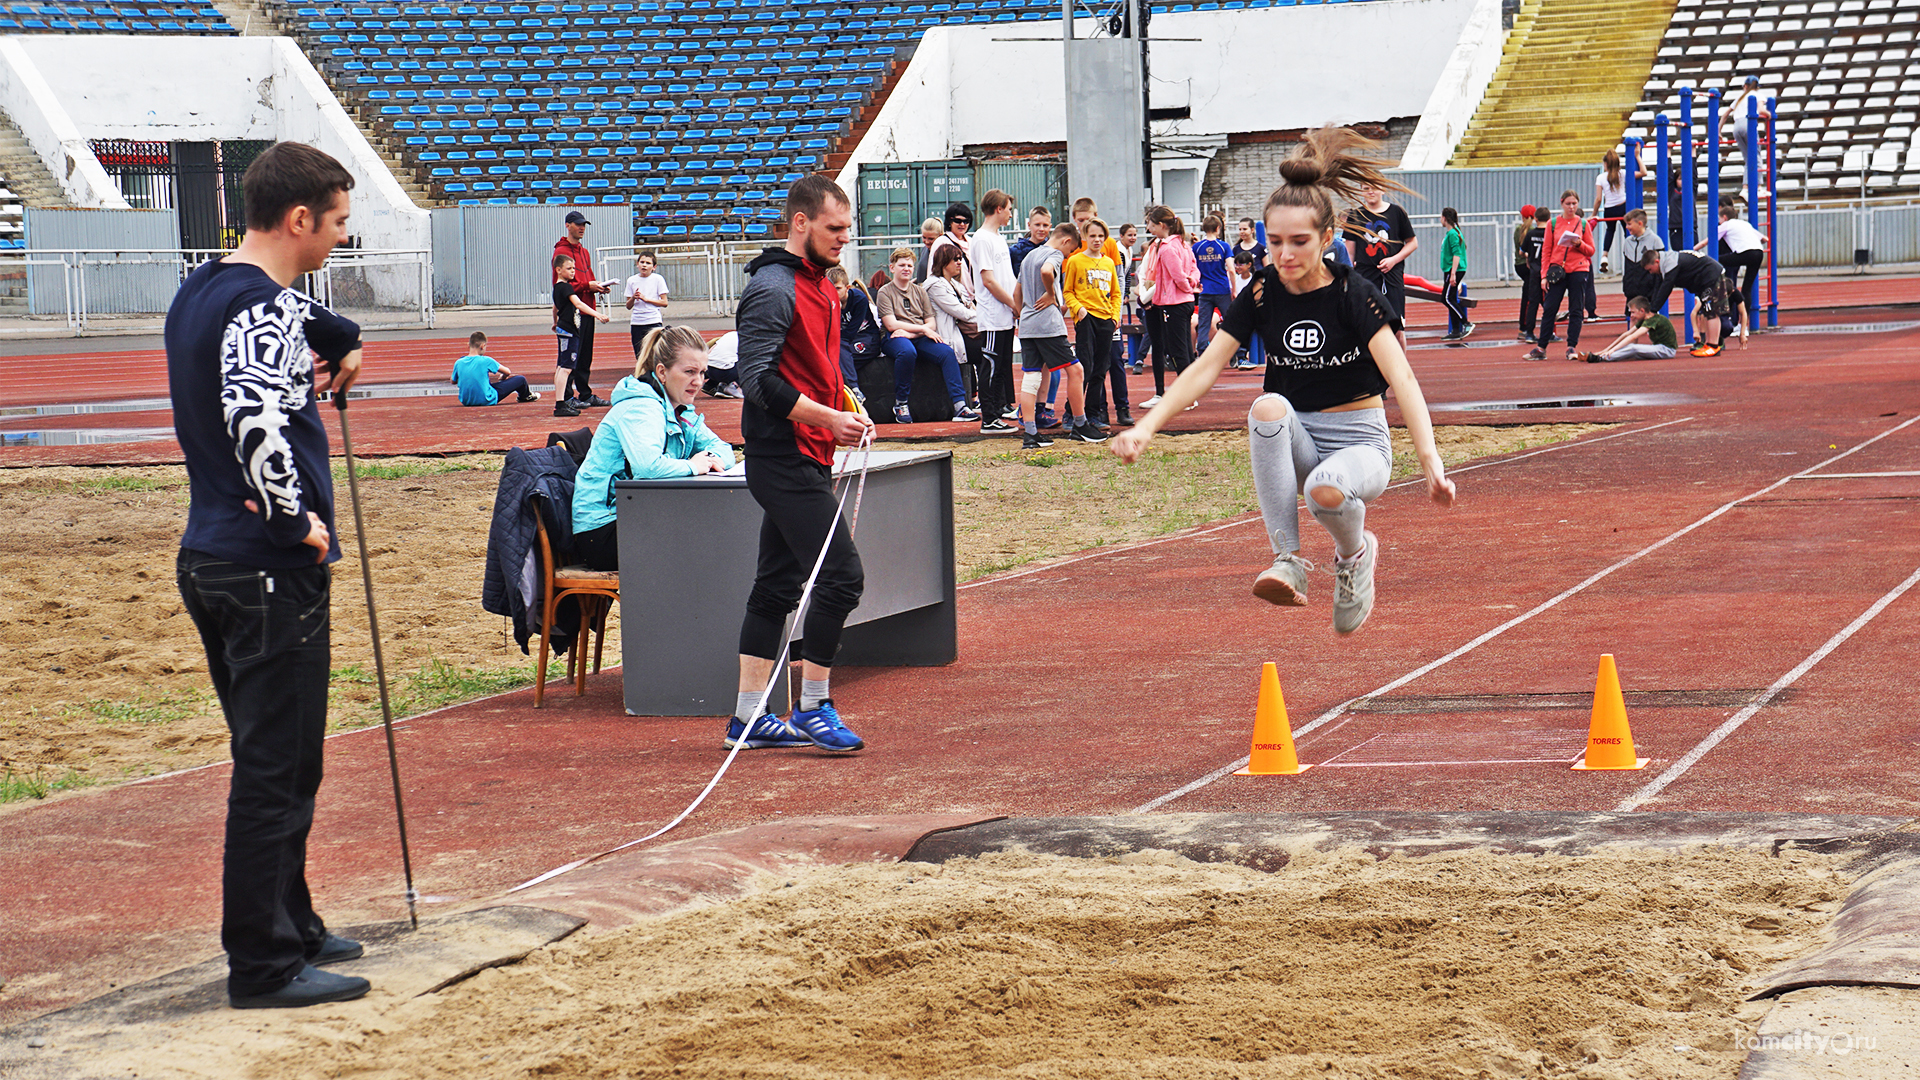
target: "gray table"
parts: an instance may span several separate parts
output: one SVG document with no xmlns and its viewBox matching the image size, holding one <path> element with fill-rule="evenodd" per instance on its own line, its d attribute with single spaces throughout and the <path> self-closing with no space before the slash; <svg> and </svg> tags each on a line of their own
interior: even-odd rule
<svg viewBox="0 0 1920 1080">
<path fill-rule="evenodd" d="M 631 715 L 693 716 L 730 714 L 735 703 L 738 678 L 738 634 L 755 571 L 763 513 L 739 475 L 709 475 L 657 481 L 621 481 L 615 484 L 621 573 L 621 629 L 625 711 Z M 854 537 L 865 571 L 864 598 L 849 618 L 837 664 L 880 666 L 938 666 L 957 660 L 951 453 L 878 451 L 872 453 L 866 488 Z M 768 708 L 782 712 L 786 696 L 783 680 Z M 841 455 L 837 476 L 860 457 Z"/>
</svg>

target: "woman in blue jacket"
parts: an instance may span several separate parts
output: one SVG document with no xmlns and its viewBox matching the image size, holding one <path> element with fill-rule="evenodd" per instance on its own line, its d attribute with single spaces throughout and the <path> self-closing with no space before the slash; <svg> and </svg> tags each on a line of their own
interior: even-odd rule
<svg viewBox="0 0 1920 1080">
<path fill-rule="evenodd" d="M 731 447 L 712 433 L 693 406 L 707 369 L 707 345 L 695 330 L 683 326 L 657 328 L 644 339 L 634 373 L 615 386 L 609 410 L 601 422 L 577 474 L 572 508 L 575 557 L 595 570 L 619 570 L 614 485 L 617 480 L 684 477 L 726 470 L 735 463 Z"/>
</svg>

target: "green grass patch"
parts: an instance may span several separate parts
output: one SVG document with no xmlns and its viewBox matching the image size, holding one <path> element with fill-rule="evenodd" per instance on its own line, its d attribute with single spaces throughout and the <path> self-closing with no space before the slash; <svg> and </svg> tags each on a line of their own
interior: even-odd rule
<svg viewBox="0 0 1920 1080">
<path fill-rule="evenodd" d="M 206 691 L 197 691 L 181 695 L 144 698 L 127 701 L 93 700 L 68 711 L 86 713 L 100 723 L 164 724 L 200 715 L 207 710 L 212 694 Z"/>
<path fill-rule="evenodd" d="M 370 480 L 392 480 L 469 471 L 498 471 L 499 463 L 490 457 L 469 455 L 449 458 L 397 458 L 372 461 L 356 458 L 355 471 L 358 478 Z M 331 466 L 336 483 L 345 483 L 347 475 L 344 459 L 336 459 Z"/>
<path fill-rule="evenodd" d="M 71 490 L 78 493 L 144 492 L 164 490 L 184 486 L 184 481 L 167 481 L 139 475 L 108 475 L 96 479 L 78 480 L 72 482 Z"/>
<path fill-rule="evenodd" d="M 446 706 L 527 687 L 534 683 L 534 663 L 487 669 L 460 668 L 437 659 L 414 671 L 390 675 L 389 689 L 390 701 L 395 719 L 416 715 Z M 376 678 L 372 672 L 356 664 L 333 670 L 330 691 L 330 730 L 356 730 L 382 721 Z M 565 679 L 565 657 L 549 658 L 548 681 Z"/>
<path fill-rule="evenodd" d="M 32 772 L 23 772 L 7 767 L 0 770 L 0 803 L 43 799 L 53 793 L 92 786 L 99 782 L 70 769 L 58 778 L 49 779 L 44 769 L 36 767 Z"/>
</svg>

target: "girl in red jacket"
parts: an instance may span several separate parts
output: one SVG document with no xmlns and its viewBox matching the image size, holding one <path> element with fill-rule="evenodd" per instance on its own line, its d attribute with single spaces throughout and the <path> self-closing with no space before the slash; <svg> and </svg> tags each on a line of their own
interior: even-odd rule
<svg viewBox="0 0 1920 1080">
<path fill-rule="evenodd" d="M 1592 256 L 1595 252 L 1591 224 L 1582 217 L 1580 196 L 1575 191 L 1565 191 L 1561 199 L 1562 214 L 1548 223 L 1542 251 L 1542 284 L 1545 294 L 1545 316 L 1536 345 L 1524 358 L 1532 360 L 1545 360 L 1545 345 L 1552 340 L 1554 327 L 1562 300 L 1571 297 L 1568 319 L 1567 360 L 1583 360 L 1585 356 L 1576 350 L 1582 326 L 1584 298 L 1591 287 Z"/>
</svg>

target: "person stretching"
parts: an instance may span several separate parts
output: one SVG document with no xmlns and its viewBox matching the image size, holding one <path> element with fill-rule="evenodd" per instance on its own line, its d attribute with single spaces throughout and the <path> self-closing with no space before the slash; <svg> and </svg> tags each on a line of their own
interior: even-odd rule
<svg viewBox="0 0 1920 1080">
<path fill-rule="evenodd" d="M 1652 309 L 1645 297 L 1635 296 L 1628 300 L 1628 315 L 1633 325 L 1604 349 L 1587 357 L 1587 362 L 1609 362 L 1674 358 L 1678 342 L 1675 329 L 1669 320 Z"/>
<path fill-rule="evenodd" d="M 1347 128 L 1322 128 L 1308 134 L 1302 147 L 1281 165 L 1282 184 L 1269 196 L 1264 213 L 1270 264 L 1239 294 L 1208 350 L 1171 385 L 1163 399 L 1139 424 L 1113 438 L 1114 453 L 1132 463 L 1164 425 L 1210 389 L 1238 348 L 1258 334 L 1269 354 L 1265 386 L 1249 412 L 1252 473 L 1275 561 L 1254 580 L 1253 595 L 1280 606 L 1304 606 L 1310 565 L 1299 556 L 1298 495 L 1304 489 L 1308 509 L 1334 539 L 1333 627 L 1338 634 L 1352 634 L 1372 611 L 1379 543 L 1364 527 L 1366 503 L 1381 496 L 1390 478 L 1392 457 L 1383 394 L 1393 389 L 1424 473 L 1429 497 L 1442 508 L 1453 505 L 1457 488 L 1445 475 L 1422 392 L 1396 336 L 1401 324 L 1382 293 L 1356 271 L 1322 259 L 1336 225 L 1334 198 L 1352 199 L 1364 184 L 1378 189 L 1397 187 L 1364 152 L 1377 145 Z"/>
</svg>

